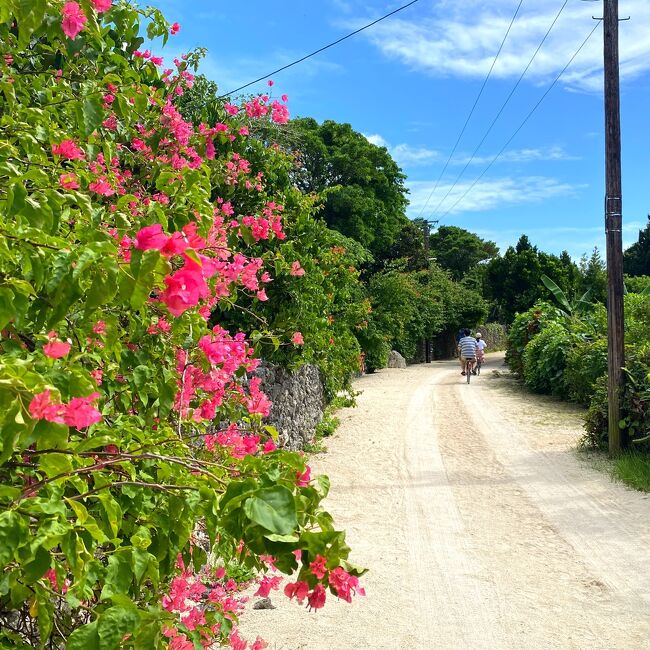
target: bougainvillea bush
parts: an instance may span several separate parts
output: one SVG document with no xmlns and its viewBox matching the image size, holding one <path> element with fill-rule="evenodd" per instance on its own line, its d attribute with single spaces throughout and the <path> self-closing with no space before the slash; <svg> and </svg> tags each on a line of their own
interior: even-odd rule
<svg viewBox="0 0 650 650">
<path fill-rule="evenodd" d="M 274 430 L 261 422 L 271 405 L 250 373 L 258 363 L 254 347 L 267 343 L 279 349 L 301 349 L 306 337 L 288 312 L 281 331 L 226 331 L 219 315 L 242 307 L 250 316 L 268 300 L 276 280 L 300 277 L 308 262 L 278 251 L 313 204 L 281 180 L 291 162 L 269 144 L 250 146 L 251 120 L 287 121 L 286 103 L 263 95 L 237 105 L 225 104 L 223 120 L 195 126 L 185 121 L 173 103 L 191 86 L 194 55 L 170 62 L 144 48 L 143 25 L 150 42 L 165 41 L 179 31 L 156 11 L 104 0 L 74 2 L 6 0 L 0 4 L 0 636 L 1 647 L 185 649 L 224 644 L 239 649 L 264 647 L 263 640 L 243 641 L 235 624 L 242 605 L 241 589 L 256 579 L 260 596 L 275 588 L 317 610 L 329 596 L 349 600 L 361 590 L 344 538 L 320 503 L 329 490 L 326 477 L 312 477 L 304 457 L 275 448 Z"/>
</svg>

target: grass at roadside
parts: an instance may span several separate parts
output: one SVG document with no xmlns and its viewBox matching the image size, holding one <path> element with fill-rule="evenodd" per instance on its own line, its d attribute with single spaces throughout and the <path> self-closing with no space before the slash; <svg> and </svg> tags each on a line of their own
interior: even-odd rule
<svg viewBox="0 0 650 650">
<path fill-rule="evenodd" d="M 341 408 L 355 406 L 354 396 L 339 396 L 335 397 L 325 410 L 321 421 L 316 427 L 314 438 L 313 442 L 309 443 L 304 446 L 304 451 L 308 453 L 323 453 L 327 451 L 323 439 L 332 435 L 336 430 L 340 423 L 340 419 L 333 414 Z"/>
<path fill-rule="evenodd" d="M 643 454 L 636 452 L 628 452 L 614 460 L 612 472 L 614 477 L 635 489 L 646 492 L 650 492 L 650 455 Z"/>
</svg>

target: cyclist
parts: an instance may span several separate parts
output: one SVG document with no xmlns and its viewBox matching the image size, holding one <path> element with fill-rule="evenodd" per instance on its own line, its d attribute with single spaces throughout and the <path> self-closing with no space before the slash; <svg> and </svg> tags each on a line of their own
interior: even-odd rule
<svg viewBox="0 0 650 650">
<path fill-rule="evenodd" d="M 458 350 L 462 368 L 461 374 L 466 375 L 465 368 L 469 369 L 470 371 L 476 358 L 477 346 L 477 340 L 471 335 L 470 330 L 466 328 L 463 332 L 464 336 L 458 341 Z"/>
<path fill-rule="evenodd" d="M 482 364 L 484 363 L 484 351 L 486 347 L 486 343 L 482 338 L 482 334 L 478 331 L 475 336 L 477 342 L 476 347 L 476 357 L 478 361 Z M 474 369 L 472 374 L 476 374 L 476 370 Z"/>
</svg>

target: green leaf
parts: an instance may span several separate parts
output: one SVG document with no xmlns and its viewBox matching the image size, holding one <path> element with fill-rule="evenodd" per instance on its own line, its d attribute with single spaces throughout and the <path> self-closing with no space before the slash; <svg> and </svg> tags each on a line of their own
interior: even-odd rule
<svg viewBox="0 0 650 650">
<path fill-rule="evenodd" d="M 16 311 L 14 304 L 14 293 L 9 287 L 0 287 L 0 329 L 4 329 L 9 322 L 15 319 Z"/>
<path fill-rule="evenodd" d="M 294 497 L 291 491 L 283 486 L 279 485 L 274 487 L 257 490 L 244 504 L 244 511 L 247 517 L 270 532 L 282 535 L 291 535 L 298 526 Z"/>
<path fill-rule="evenodd" d="M 13 558 L 15 551 L 27 541 L 28 530 L 24 519 L 18 513 L 11 511 L 0 512 L 0 567 L 4 567 Z"/>
<path fill-rule="evenodd" d="M 32 34 L 44 23 L 46 7 L 46 0 L 19 0 L 18 7 L 17 18 L 19 22 L 19 28 L 18 49 L 22 50 L 29 44 Z"/>
<path fill-rule="evenodd" d="M 98 621 L 93 621 L 93 622 L 75 630 L 70 636 L 66 645 L 66 650 L 99 650 L 100 646 L 100 642 L 98 632 Z"/>
<path fill-rule="evenodd" d="M 129 608 L 118 606 L 114 606 L 105 611 L 98 620 L 99 650 L 113 650 L 119 648 L 124 636 L 133 633 L 139 621 L 139 616 L 135 606 Z"/>
<path fill-rule="evenodd" d="M 108 560 L 108 566 L 104 585 L 101 594 L 101 599 L 109 598 L 114 594 L 127 594 L 133 578 L 133 572 L 131 566 L 131 550 L 125 550 L 119 551 L 111 555 Z"/>
<path fill-rule="evenodd" d="M 66 454 L 52 453 L 41 455 L 39 463 L 39 468 L 45 472 L 48 478 L 51 478 L 60 474 L 63 474 L 72 470 L 72 466 L 70 456 Z"/>
<path fill-rule="evenodd" d="M 40 546 L 37 546 L 34 556 L 34 559 L 24 565 L 23 570 L 26 582 L 30 584 L 41 578 L 50 567 L 51 559 L 49 552 Z"/>
<path fill-rule="evenodd" d="M 102 506 L 113 538 L 117 538 L 120 527 L 122 516 L 122 511 L 118 503 L 109 492 L 103 491 L 98 494 L 98 498 Z"/>
<path fill-rule="evenodd" d="M 79 121 L 82 127 L 82 131 L 85 136 L 92 134 L 101 124 L 104 118 L 104 113 L 101 99 L 98 93 L 85 98 L 79 106 L 78 113 Z"/>
</svg>

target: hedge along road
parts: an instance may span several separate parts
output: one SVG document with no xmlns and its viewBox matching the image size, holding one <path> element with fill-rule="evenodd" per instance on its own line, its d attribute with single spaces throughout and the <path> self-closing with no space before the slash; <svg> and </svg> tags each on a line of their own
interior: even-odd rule
<svg viewBox="0 0 650 650">
<path fill-rule="evenodd" d="M 613 482 L 575 454 L 575 446 L 581 434 L 580 411 L 575 407 L 525 393 L 503 374 L 502 355 L 492 354 L 480 375 L 467 385 L 456 362 L 448 361 L 384 371 L 360 378 L 354 387 L 361 392 L 357 408 L 341 411 L 341 427 L 327 443 L 328 452 L 313 458 L 314 469 L 331 477 L 333 487 L 327 500 L 338 525 L 347 530 L 355 562 L 371 569 L 362 580 L 368 594 L 347 604 L 329 595 L 325 608 L 311 614 L 279 593 L 271 598 L 276 609 L 247 611 L 243 618 L 244 631 L 261 634 L 274 650 L 377 649 L 607 649 L 650 648 L 650 586 L 648 556 L 650 545 L 650 498 Z"/>
</svg>

